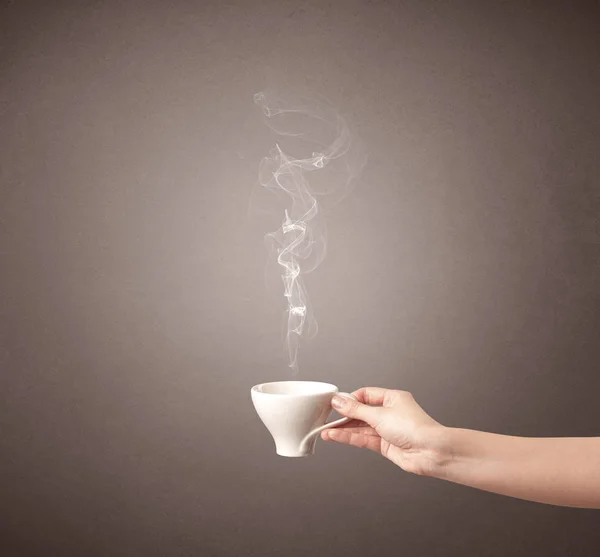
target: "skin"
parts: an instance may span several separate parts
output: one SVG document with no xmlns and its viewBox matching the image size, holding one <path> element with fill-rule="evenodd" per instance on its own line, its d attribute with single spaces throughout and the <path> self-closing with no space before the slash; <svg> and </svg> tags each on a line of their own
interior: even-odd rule
<svg viewBox="0 0 600 557">
<path fill-rule="evenodd" d="M 354 392 L 357 401 L 341 396 L 334 396 L 332 406 L 342 415 L 354 419 L 343 426 L 322 431 L 322 439 L 371 450 L 385 457 L 407 472 L 440 479 L 491 492 L 526 500 L 555 505 L 585 508 L 600 508 L 600 438 L 528 438 L 500 435 L 478 431 L 446 427 L 436 421 L 421 408 L 409 392 L 371 387 L 366 387 Z"/>
</svg>

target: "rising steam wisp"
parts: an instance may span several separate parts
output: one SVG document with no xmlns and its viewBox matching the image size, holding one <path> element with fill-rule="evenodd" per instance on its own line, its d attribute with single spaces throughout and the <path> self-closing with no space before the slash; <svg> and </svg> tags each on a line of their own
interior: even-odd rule
<svg viewBox="0 0 600 557">
<path fill-rule="evenodd" d="M 362 153 L 355 154 L 352 164 L 344 158 L 352 144 L 348 127 L 345 122 L 329 104 L 306 100 L 284 103 L 272 94 L 262 92 L 254 95 L 254 102 L 261 107 L 269 125 L 282 139 L 260 163 L 259 182 L 261 187 L 277 192 L 286 192 L 289 206 L 283 210 L 283 222 L 277 230 L 266 235 L 267 244 L 277 253 L 277 262 L 283 269 L 282 276 L 287 307 L 286 343 L 290 367 L 295 375 L 298 371 L 298 346 L 300 336 L 313 337 L 318 329 L 301 275 L 311 272 L 321 263 L 326 254 L 326 238 L 322 210 L 328 200 L 331 204 L 341 199 L 347 191 L 351 182 L 366 161 Z M 293 143 L 295 148 L 299 150 L 310 145 L 320 148 L 301 158 L 293 157 L 284 151 L 281 145 L 284 140 Z M 307 173 L 320 170 L 321 180 L 314 178 L 309 182 Z M 329 164 L 333 161 L 341 164 Z"/>
</svg>

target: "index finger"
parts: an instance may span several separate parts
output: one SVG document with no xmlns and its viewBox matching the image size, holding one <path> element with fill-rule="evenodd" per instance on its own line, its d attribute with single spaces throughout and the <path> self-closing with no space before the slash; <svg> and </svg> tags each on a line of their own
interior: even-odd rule
<svg viewBox="0 0 600 557">
<path fill-rule="evenodd" d="M 384 404 L 384 400 L 386 395 L 389 391 L 389 389 L 382 388 L 376 387 L 364 387 L 357 390 L 352 393 L 357 398 L 359 402 L 370 405 L 375 406 L 380 406 Z"/>
</svg>

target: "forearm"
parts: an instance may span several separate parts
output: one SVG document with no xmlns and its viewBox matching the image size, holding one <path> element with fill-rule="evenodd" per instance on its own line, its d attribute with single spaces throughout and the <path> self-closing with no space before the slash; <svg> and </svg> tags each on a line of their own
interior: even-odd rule
<svg viewBox="0 0 600 557">
<path fill-rule="evenodd" d="M 438 457 L 430 475 L 445 480 L 500 494 L 533 501 L 557 505 L 588 508 L 600 508 L 600 438 L 528 438 L 507 436 L 462 429 L 445 428 L 438 441 Z"/>
</svg>

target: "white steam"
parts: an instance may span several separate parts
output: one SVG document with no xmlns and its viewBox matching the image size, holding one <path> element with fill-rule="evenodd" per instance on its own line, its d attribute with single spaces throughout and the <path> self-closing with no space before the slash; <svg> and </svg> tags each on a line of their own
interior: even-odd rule
<svg viewBox="0 0 600 557">
<path fill-rule="evenodd" d="M 284 192 L 287 196 L 281 227 L 265 236 L 268 247 L 275 252 L 277 263 L 281 266 L 285 297 L 287 301 L 285 337 L 290 367 L 295 375 L 298 371 L 298 349 L 300 336 L 313 337 L 319 329 L 301 276 L 314 270 L 326 256 L 326 237 L 323 210 L 340 200 L 347 192 L 353 180 L 365 164 L 366 159 L 356 140 L 351 140 L 350 131 L 345 121 L 329 103 L 303 100 L 285 102 L 272 93 L 261 92 L 254 95 L 254 102 L 261 107 L 268 126 L 281 137 L 268 156 L 262 159 L 259 170 L 259 187 L 278 193 Z M 283 150 L 294 149 L 297 154 L 304 149 L 308 156 L 292 156 Z M 282 147 L 284 141 L 291 145 Z M 352 157 L 348 156 L 352 145 Z"/>
</svg>

